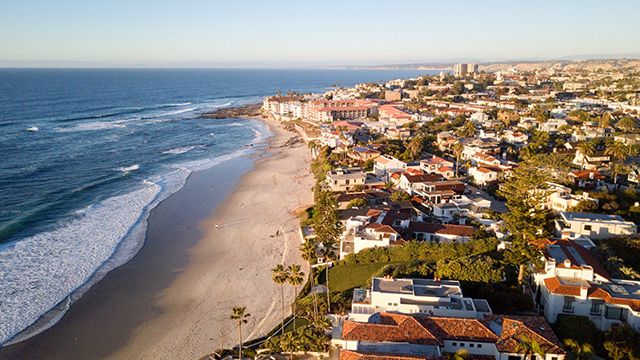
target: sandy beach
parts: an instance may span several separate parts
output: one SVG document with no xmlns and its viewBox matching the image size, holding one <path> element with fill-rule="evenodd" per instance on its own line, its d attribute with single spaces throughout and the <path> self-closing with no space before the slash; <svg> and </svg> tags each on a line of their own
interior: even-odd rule
<svg viewBox="0 0 640 360">
<path fill-rule="evenodd" d="M 245 306 L 252 316 L 243 331 L 247 339 L 263 336 L 281 321 L 279 287 L 272 282 L 270 269 L 279 263 L 304 265 L 298 250 L 301 239 L 295 210 L 312 203 L 312 178 L 308 170 L 310 159 L 308 148 L 297 134 L 285 130 L 278 124 L 267 121 L 273 134 L 265 154 L 258 154 L 253 164 L 250 159 L 238 159 L 232 167 L 229 161 L 207 171 L 192 174 L 183 188 L 152 211 L 147 232 L 147 243 L 131 261 L 111 272 L 76 302 L 58 324 L 34 338 L 0 350 L 0 358 L 18 359 L 31 358 L 65 359 L 197 359 L 223 345 L 229 347 L 237 344 L 237 331 L 229 317 L 233 306 Z M 286 286 L 287 305 L 293 300 L 293 287 Z"/>
<path fill-rule="evenodd" d="M 311 188 L 313 181 L 308 171 L 308 149 L 304 143 L 288 144 L 295 135 L 277 126 L 270 126 L 274 134 L 267 157 L 257 160 L 255 169 L 246 174 L 229 197 L 201 226 L 204 236 L 190 251 L 191 261 L 173 284 L 162 293 L 157 301 L 164 310 L 162 314 L 137 329 L 129 343 L 111 357 L 119 359 L 191 359 L 209 353 L 223 342 L 227 347 L 236 344 L 236 329 L 229 317 L 233 306 L 246 306 L 248 312 L 252 314 L 250 322 L 244 331 L 248 339 L 264 335 L 280 322 L 281 314 L 279 287 L 272 282 L 270 269 L 279 263 L 303 265 L 298 249 L 301 240 L 295 210 L 312 202 Z M 286 292 L 287 304 L 293 299 L 293 288 L 289 286 Z"/>
</svg>

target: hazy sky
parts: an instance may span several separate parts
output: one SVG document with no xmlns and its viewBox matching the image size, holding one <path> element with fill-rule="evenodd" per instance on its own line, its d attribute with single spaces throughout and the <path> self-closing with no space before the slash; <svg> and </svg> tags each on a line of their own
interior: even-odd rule
<svg viewBox="0 0 640 360">
<path fill-rule="evenodd" d="M 640 0 L 595 1 L 582 0 L 528 1 L 468 1 L 388 0 L 384 1 L 326 0 L 321 1 L 265 0 L 84 0 L 0 0 L 0 66 L 33 65 L 110 66 L 298 66 L 376 64 L 440 61 L 473 60 L 539 59 L 572 56 L 620 55 L 637 56 L 640 52 Z"/>
</svg>

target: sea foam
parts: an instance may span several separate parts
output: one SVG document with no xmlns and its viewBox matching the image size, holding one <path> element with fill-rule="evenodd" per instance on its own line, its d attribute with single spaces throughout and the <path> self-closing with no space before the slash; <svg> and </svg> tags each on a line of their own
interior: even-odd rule
<svg viewBox="0 0 640 360">
<path fill-rule="evenodd" d="M 225 155 L 175 164 L 165 172 L 143 181 L 140 189 L 104 200 L 96 204 L 74 212 L 75 218 L 53 230 L 35 235 L 10 244 L 0 246 L 0 286 L 0 345 L 7 345 L 22 341 L 36 335 L 54 325 L 77 299 L 111 270 L 129 261 L 143 247 L 149 214 L 152 209 L 183 186 L 191 172 L 204 170 L 235 158 L 249 154 L 252 148 L 246 147 Z M 254 133 L 253 144 L 260 142 L 270 133 L 265 127 L 248 126 Z"/>
<path fill-rule="evenodd" d="M 146 184 L 142 188 L 126 194 L 109 198 L 87 208 L 74 219 L 56 229 L 38 234 L 4 246 L 0 250 L 0 323 L 0 344 L 9 340 L 16 334 L 35 322 L 43 314 L 55 307 L 92 277 L 97 268 L 112 256 L 120 242 L 140 219 L 145 209 L 159 194 L 161 186 L 156 184 Z"/>
</svg>

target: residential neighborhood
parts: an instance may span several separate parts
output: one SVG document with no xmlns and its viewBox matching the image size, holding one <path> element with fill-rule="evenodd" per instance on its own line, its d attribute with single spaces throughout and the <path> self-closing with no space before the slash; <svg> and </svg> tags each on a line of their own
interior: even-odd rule
<svg viewBox="0 0 640 360">
<path fill-rule="evenodd" d="M 342 359 L 440 359 L 453 353 L 472 358 L 525 359 L 533 353 L 539 359 L 562 360 L 576 351 L 574 344 L 590 344 L 602 358 L 616 345 L 614 337 L 640 332 L 640 240 L 637 233 L 640 220 L 640 194 L 638 190 L 640 87 L 640 75 L 603 69 L 563 71 L 552 68 L 534 71 L 504 70 L 490 73 L 477 64 L 457 64 L 453 73 L 357 85 L 352 88 L 333 88 L 322 94 L 291 93 L 264 98 L 262 113 L 284 123 L 302 134 L 314 158 L 311 168 L 317 182 L 314 191 L 317 204 L 300 216 L 305 240 L 300 250 L 316 272 L 312 303 L 323 297 L 330 324 L 331 349 Z M 574 333 L 590 326 L 596 339 Z"/>
</svg>

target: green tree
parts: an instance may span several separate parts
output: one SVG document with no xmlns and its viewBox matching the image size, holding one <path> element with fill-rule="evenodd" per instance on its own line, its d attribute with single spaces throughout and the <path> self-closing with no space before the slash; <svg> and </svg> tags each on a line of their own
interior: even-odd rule
<svg viewBox="0 0 640 360">
<path fill-rule="evenodd" d="M 637 128 L 637 121 L 630 116 L 624 116 L 616 125 L 617 127 L 621 129 L 625 132 L 631 132 Z"/>
<path fill-rule="evenodd" d="M 355 208 L 353 207 L 359 208 L 364 207 L 368 205 L 368 201 L 366 199 L 362 198 L 357 198 L 352 200 L 347 204 L 347 208 Z"/>
<path fill-rule="evenodd" d="M 458 135 L 466 138 L 469 137 L 473 137 L 476 133 L 476 129 L 472 122 L 471 121 L 467 121 L 458 131 Z"/>
<path fill-rule="evenodd" d="M 529 242 L 537 237 L 548 235 L 548 230 L 552 222 L 552 217 L 550 211 L 541 205 L 546 201 L 548 194 L 547 187 L 548 175 L 540 170 L 523 164 L 514 170 L 509 180 L 501 185 L 497 193 L 506 199 L 506 206 L 510 210 L 502 215 L 503 225 L 512 236 L 512 243 L 505 253 L 505 259 L 510 263 L 519 267 L 518 276 L 518 282 L 522 284 L 527 266 L 539 260 L 540 252 Z"/>
<path fill-rule="evenodd" d="M 287 279 L 288 283 L 294 286 L 294 293 L 295 295 L 293 305 L 293 311 L 294 331 L 296 328 L 296 318 L 297 312 L 296 306 L 298 295 L 298 289 L 300 285 L 304 282 L 304 272 L 302 272 L 300 265 L 296 264 L 292 264 L 287 267 L 288 276 Z"/>
<path fill-rule="evenodd" d="M 314 209 L 316 210 L 313 223 L 313 228 L 316 235 L 316 243 L 322 243 L 326 249 L 331 249 L 338 239 L 341 234 L 341 228 L 338 216 L 338 204 L 336 199 L 331 191 L 322 188 L 318 193 Z"/>
<path fill-rule="evenodd" d="M 629 147 L 623 143 L 618 141 L 614 141 L 608 145 L 605 150 L 605 155 L 610 156 L 613 161 L 612 168 L 611 166 L 613 180 L 614 184 L 617 184 L 617 175 L 621 172 L 622 168 L 621 166 L 616 166 L 613 164 L 621 164 L 622 162 L 630 153 Z"/>
<path fill-rule="evenodd" d="M 407 145 L 404 158 L 411 161 L 419 159 L 423 151 L 425 146 L 425 142 L 423 136 L 415 136 Z"/>
<path fill-rule="evenodd" d="M 594 354 L 594 350 L 591 344 L 585 343 L 581 344 L 574 340 L 569 338 L 563 341 L 564 345 L 568 348 L 572 356 L 572 360 L 589 360 L 593 358 Z"/>
<path fill-rule="evenodd" d="M 394 192 L 391 195 L 390 199 L 393 201 L 397 202 L 410 199 L 410 195 L 406 192 L 402 190 L 398 190 Z"/>
<path fill-rule="evenodd" d="M 248 323 L 248 319 L 251 315 L 246 312 L 246 307 L 233 307 L 232 312 L 230 319 L 235 321 L 238 329 L 239 339 L 239 359 L 242 359 L 242 349 L 243 345 L 242 328 L 242 324 Z"/>
<path fill-rule="evenodd" d="M 605 335 L 605 339 L 604 346 L 607 351 L 610 358 L 614 360 L 640 360 L 640 335 L 627 324 L 622 325 L 612 326 Z"/>
<path fill-rule="evenodd" d="M 583 156 L 582 163 L 582 167 L 583 169 L 586 162 L 587 155 L 588 156 L 593 156 L 596 151 L 596 149 L 594 143 L 590 141 L 584 141 L 577 145 L 577 148 Z"/>
<path fill-rule="evenodd" d="M 284 296 L 284 284 L 288 281 L 289 275 L 288 271 L 282 264 L 278 264 L 277 266 L 272 269 L 272 279 L 276 284 L 280 285 L 281 291 L 282 320 L 281 327 L 281 334 L 284 334 L 284 323 L 286 315 L 285 311 Z"/>
<path fill-rule="evenodd" d="M 516 351 L 523 354 L 525 360 L 528 358 L 531 360 L 535 360 L 535 355 L 538 355 L 544 359 L 546 354 L 540 346 L 538 342 L 526 336 L 522 336 L 519 340 L 521 341 L 516 345 Z"/>
<path fill-rule="evenodd" d="M 456 156 L 455 177 L 458 177 L 459 173 L 459 168 L 460 158 L 462 153 L 464 149 L 464 147 L 462 143 L 458 141 L 456 141 L 452 146 L 452 148 L 451 148 L 455 155 Z"/>
<path fill-rule="evenodd" d="M 602 114 L 602 115 L 599 119 L 599 126 L 603 128 L 606 128 L 610 126 L 611 122 L 611 114 L 608 112 L 606 112 Z"/>
</svg>

